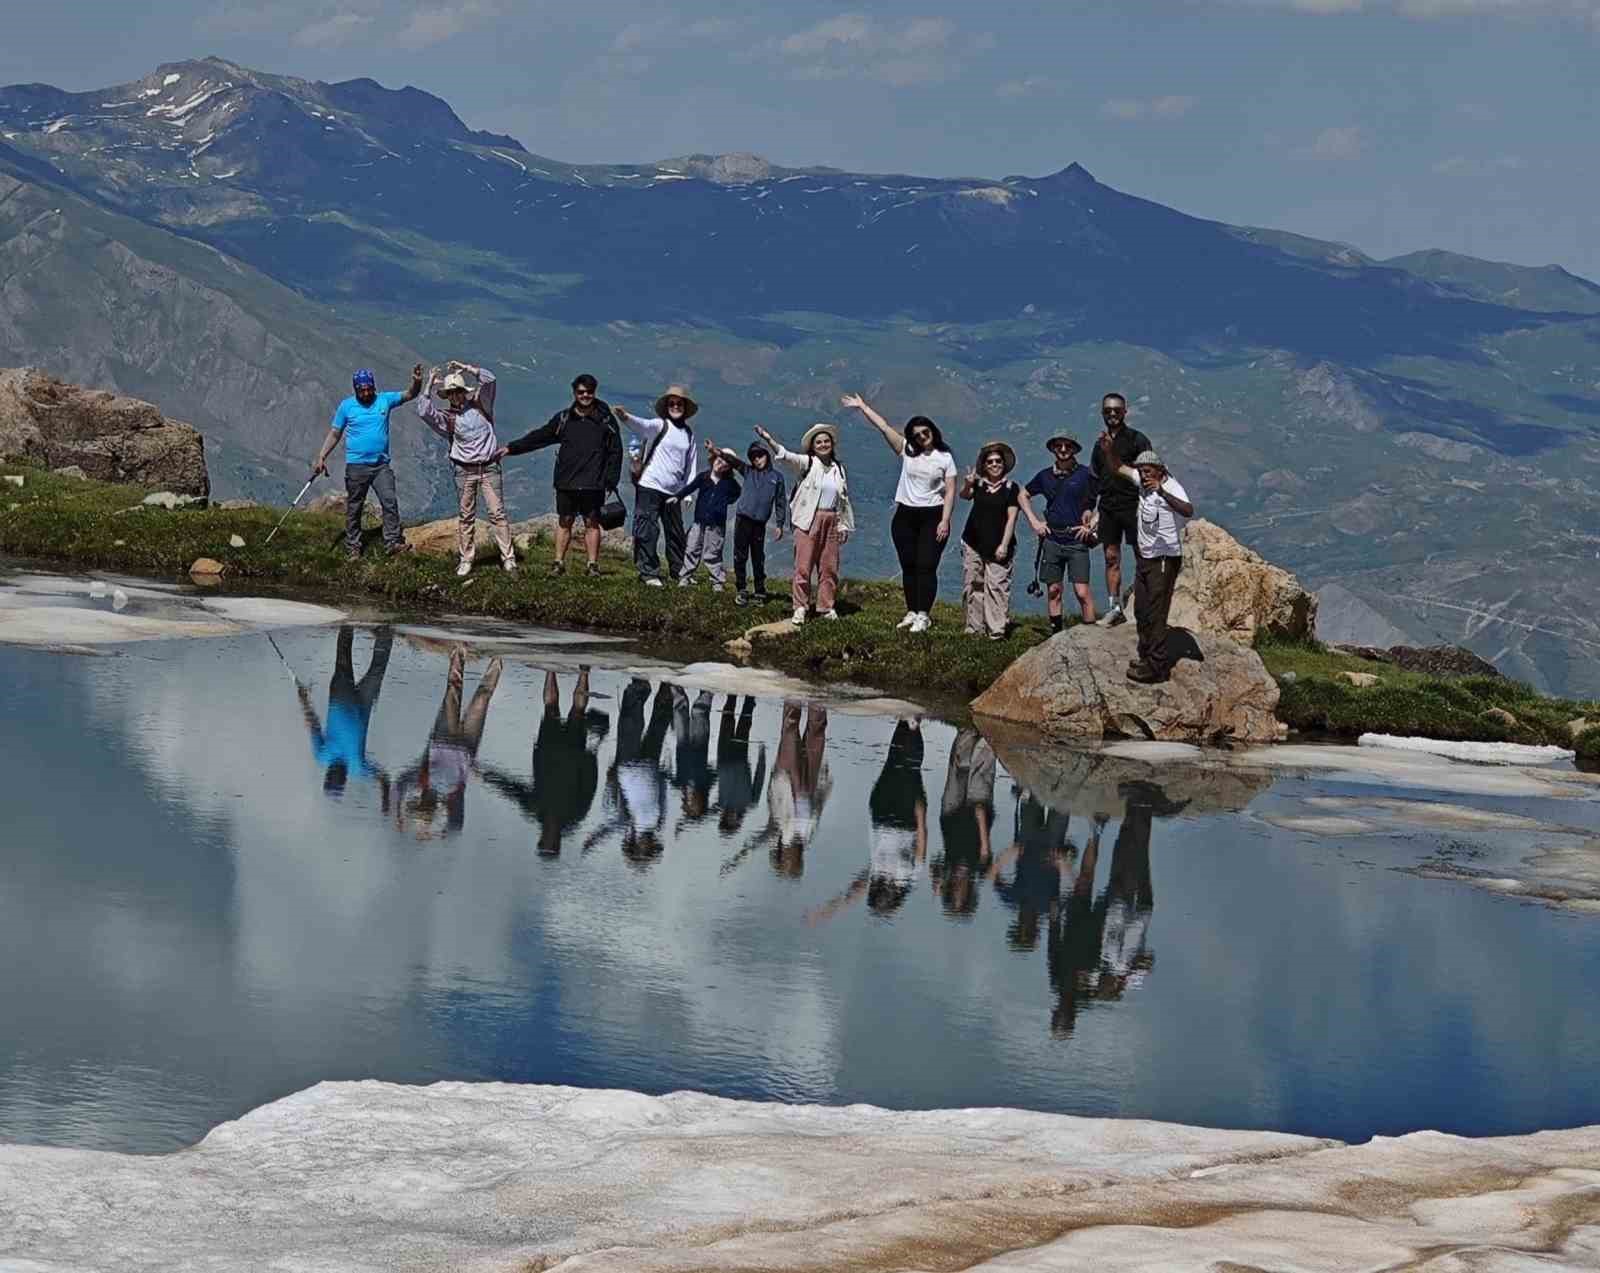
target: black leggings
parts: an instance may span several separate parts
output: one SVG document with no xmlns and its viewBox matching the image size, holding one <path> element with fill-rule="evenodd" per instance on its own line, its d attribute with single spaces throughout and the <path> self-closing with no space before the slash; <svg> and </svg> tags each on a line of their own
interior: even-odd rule
<svg viewBox="0 0 1600 1273">
<path fill-rule="evenodd" d="M 936 531 L 943 516 L 943 506 L 915 507 L 897 503 L 891 524 L 891 534 L 902 571 L 904 593 L 907 610 L 914 613 L 930 613 L 936 596 L 939 564 L 946 544 L 937 538 Z"/>
</svg>

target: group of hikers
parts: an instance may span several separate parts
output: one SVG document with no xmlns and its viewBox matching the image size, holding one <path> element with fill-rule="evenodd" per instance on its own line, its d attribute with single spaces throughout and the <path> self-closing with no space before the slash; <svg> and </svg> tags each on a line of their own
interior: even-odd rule
<svg viewBox="0 0 1600 1273">
<path fill-rule="evenodd" d="M 394 777 L 368 753 L 368 732 L 394 646 L 390 627 L 375 628 L 368 668 L 356 678 L 353 625 L 340 627 L 325 719 L 318 716 L 311 691 L 295 682 L 325 792 L 340 797 L 354 784 L 376 786 L 380 807 L 401 833 L 425 842 L 463 833 L 473 786 L 506 798 L 532 827 L 538 857 L 552 860 L 574 846 L 584 855 L 613 843 L 631 868 L 650 870 L 685 833 L 714 837 L 730 845 L 719 872 L 727 878 L 761 857 L 782 880 L 802 878 L 835 789 L 828 759 L 828 710 L 820 703 L 783 702 L 773 754 L 755 729 L 756 699 L 726 694 L 718 712 L 714 694 L 634 676 L 622 690 L 614 720 L 596 706 L 587 666 L 578 669 L 564 711 L 557 673 L 547 670 L 528 769 L 517 773 L 478 754 L 504 668 L 492 657 L 468 698 L 465 649 L 450 650 L 443 697 L 420 756 Z M 1098 808 L 1081 847 L 1070 835 L 1070 811 L 1019 788 L 1009 835 L 996 796 L 997 758 L 987 739 L 969 725 L 952 739 L 942 787 L 927 791 L 923 722 L 907 717 L 896 722 L 867 801 L 864 858 L 834 895 L 803 912 L 807 924 L 818 925 L 859 904 L 871 915 L 888 920 L 920 891 L 952 919 L 968 919 L 988 891 L 1015 914 L 1006 936 L 1013 950 L 1035 950 L 1044 931 L 1057 1000 L 1052 1027 L 1067 1034 L 1082 1001 L 1120 998 L 1151 966 L 1146 937 L 1153 905 L 1149 851 L 1152 818 L 1182 812 L 1153 785 L 1128 782 L 1119 790 L 1127 808 L 1116 837 L 1106 887 L 1097 900 L 1093 891 L 1106 815 Z M 608 764 L 601 751 L 608 736 L 614 739 Z"/>
<path fill-rule="evenodd" d="M 733 517 L 733 563 L 737 605 L 767 602 L 766 542 L 793 534 L 792 624 L 836 619 L 841 552 L 858 526 L 838 425 L 824 421 L 808 427 L 793 450 L 760 425 L 744 455 L 695 434 L 699 405 L 685 386 L 669 385 L 645 416 L 602 400 L 596 377 L 582 373 L 571 382 L 573 400 L 541 426 L 503 444 L 495 431 L 495 375 L 487 368 L 453 360 L 425 377 L 419 363 L 405 392 L 379 393 L 372 371 L 358 370 L 312 465 L 312 477 L 327 472 L 327 458 L 344 438 L 348 554 L 361 556 L 361 510 L 369 489 L 379 501 L 388 552 L 406 552 L 389 454 L 389 413 L 407 401 L 447 445 L 458 495 L 458 575 L 467 576 L 475 566 L 477 509 L 481 497 L 505 571 L 518 568 L 503 491 L 503 460 L 553 446 L 557 527 L 552 571 L 562 574 L 580 520 L 586 572 L 598 576 L 603 530 L 622 526 L 628 515 L 619 494 L 625 456 L 635 492 L 632 520 L 633 561 L 642 585 L 690 587 L 703 565 L 713 591 L 724 590 L 728 519 Z M 1128 679 L 1152 684 L 1168 679 L 1174 659 L 1167 622 L 1192 503 L 1144 434 L 1129 424 L 1127 398 L 1112 392 L 1101 398 L 1102 431 L 1085 466 L 1079 440 L 1059 432 L 1045 442 L 1053 461 L 1022 486 L 1010 478 L 1018 456 L 1005 440 L 986 441 L 964 474 L 935 421 L 917 414 L 897 429 L 857 393 L 840 402 L 861 415 L 900 460 L 889 531 L 900 564 L 906 610 L 897 627 L 915 634 L 929 630 L 957 498 L 971 504 L 961 536 L 964 631 L 999 641 L 1008 633 L 1019 518 L 1038 536 L 1035 584 L 1044 590 L 1051 629 L 1063 627 L 1064 583 L 1070 582 L 1082 620 L 1117 625 L 1132 611 L 1138 627 L 1138 656 L 1127 667 Z M 1103 550 L 1108 606 L 1098 618 L 1090 584 L 1091 550 L 1097 545 Z M 1136 559 L 1131 595 L 1123 596 L 1123 545 L 1132 545 Z M 684 502 L 693 499 L 691 522 L 685 526 Z M 664 543 L 667 577 L 664 581 L 658 547 Z"/>
</svg>

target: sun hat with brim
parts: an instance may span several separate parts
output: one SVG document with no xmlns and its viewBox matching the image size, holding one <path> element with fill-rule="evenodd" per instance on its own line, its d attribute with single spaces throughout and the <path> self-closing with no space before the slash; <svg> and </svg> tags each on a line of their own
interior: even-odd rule
<svg viewBox="0 0 1600 1273">
<path fill-rule="evenodd" d="M 998 451 L 1002 454 L 1004 472 L 1009 473 L 1015 467 L 1016 457 L 1014 449 L 1007 443 L 997 440 L 992 440 L 983 444 L 978 451 L 980 476 L 983 457 L 994 451 Z"/>
<path fill-rule="evenodd" d="M 1165 465 L 1154 450 L 1147 450 L 1140 453 L 1134 461 L 1134 468 L 1155 467 L 1167 471 Z"/>
<path fill-rule="evenodd" d="M 838 429 L 834 424 L 827 422 L 818 422 L 806 430 L 801 439 L 801 452 L 809 452 L 816 437 L 823 433 L 827 433 L 832 439 L 837 450 L 838 444 Z"/>
<path fill-rule="evenodd" d="M 452 372 L 445 377 L 440 390 L 441 394 L 446 394 L 458 390 L 471 393 L 470 387 L 462 374 L 458 372 Z"/>
<path fill-rule="evenodd" d="M 682 399 L 685 403 L 684 419 L 688 419 L 694 416 L 698 410 L 698 405 L 686 388 L 680 385 L 670 385 L 656 400 L 654 406 L 657 418 L 663 419 L 667 418 L 666 402 L 668 398 L 676 397 Z"/>
<path fill-rule="evenodd" d="M 1058 442 L 1065 442 L 1076 452 L 1081 452 L 1082 448 L 1080 443 L 1075 439 L 1065 434 L 1058 434 L 1050 437 L 1045 443 L 1047 450 L 1052 450 Z"/>
</svg>

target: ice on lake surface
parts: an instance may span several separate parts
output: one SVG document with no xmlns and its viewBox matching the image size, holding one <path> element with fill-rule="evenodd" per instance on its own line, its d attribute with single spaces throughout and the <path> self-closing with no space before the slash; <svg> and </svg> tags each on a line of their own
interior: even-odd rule
<svg viewBox="0 0 1600 1273">
<path fill-rule="evenodd" d="M 999 1106 L 1360 1139 L 1426 1127 L 1477 1135 L 1600 1122 L 1600 1096 L 1576 1057 L 1600 1047 L 1600 920 L 1528 899 L 1588 870 L 1597 815 L 1593 784 L 1569 769 L 1494 771 L 1427 756 L 1375 757 L 1347 747 L 1197 755 L 1126 747 L 1082 754 L 957 727 L 849 693 L 810 703 L 795 685 L 714 665 L 672 667 L 609 644 L 585 648 L 484 631 L 453 672 L 454 632 L 333 624 L 113 645 L 95 660 L 0 644 L 7 835 L 0 847 L 0 1021 L 0 1140 L 143 1151 L 193 1144 L 219 1123 L 325 1079 L 499 1080 L 898 1108 Z"/>
</svg>

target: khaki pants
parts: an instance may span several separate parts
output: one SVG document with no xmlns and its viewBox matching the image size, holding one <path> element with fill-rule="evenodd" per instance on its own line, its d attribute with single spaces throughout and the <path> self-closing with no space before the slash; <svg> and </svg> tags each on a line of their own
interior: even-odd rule
<svg viewBox="0 0 1600 1273">
<path fill-rule="evenodd" d="M 502 468 L 498 462 L 477 464 L 452 464 L 459 499 L 457 534 L 459 556 L 462 561 L 473 561 L 476 554 L 475 529 L 477 502 L 481 490 L 494 536 L 504 562 L 514 563 L 515 555 L 504 504 Z"/>
<path fill-rule="evenodd" d="M 809 531 L 794 529 L 795 555 L 792 585 L 792 598 L 795 609 L 805 610 L 808 605 L 811 574 L 814 568 L 819 576 L 816 606 L 819 614 L 834 609 L 840 568 L 840 544 L 837 512 L 817 510 Z"/>
<path fill-rule="evenodd" d="M 969 635 L 984 632 L 996 636 L 1004 636 L 1009 619 L 1009 604 L 1015 557 L 1015 550 L 1005 562 L 987 561 L 968 545 L 963 542 L 963 596 L 965 616 L 965 630 Z"/>
</svg>

